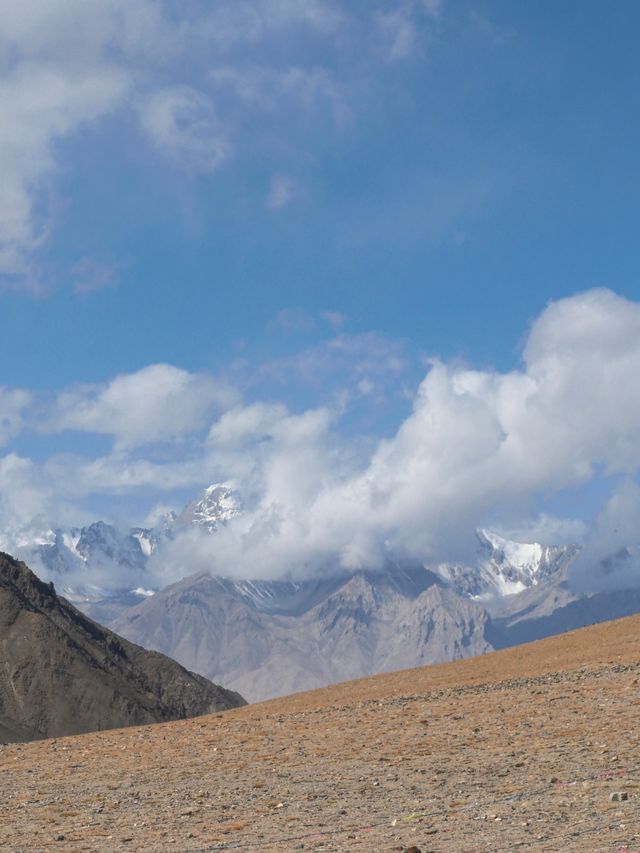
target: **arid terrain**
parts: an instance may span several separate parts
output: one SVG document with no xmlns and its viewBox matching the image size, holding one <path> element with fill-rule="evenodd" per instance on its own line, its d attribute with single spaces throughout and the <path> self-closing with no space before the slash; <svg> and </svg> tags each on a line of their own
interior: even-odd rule
<svg viewBox="0 0 640 853">
<path fill-rule="evenodd" d="M 16 851 L 62 850 L 239 851 L 498 851 L 640 851 L 640 728 L 640 615 L 474 659 L 375 677 L 191 720 L 0 747 L 0 849 Z"/>
</svg>

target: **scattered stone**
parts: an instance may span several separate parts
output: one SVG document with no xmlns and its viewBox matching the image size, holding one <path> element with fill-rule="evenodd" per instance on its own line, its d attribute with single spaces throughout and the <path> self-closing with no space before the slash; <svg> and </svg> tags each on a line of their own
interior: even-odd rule
<svg viewBox="0 0 640 853">
<path fill-rule="evenodd" d="M 612 802 L 628 801 L 628 792 L 612 792 L 609 798 Z"/>
</svg>

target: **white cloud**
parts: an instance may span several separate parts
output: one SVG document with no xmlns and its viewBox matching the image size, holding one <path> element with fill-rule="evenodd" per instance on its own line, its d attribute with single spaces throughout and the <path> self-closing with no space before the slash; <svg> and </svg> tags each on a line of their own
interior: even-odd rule
<svg viewBox="0 0 640 853">
<path fill-rule="evenodd" d="M 2 108 L 0 135 L 0 276 L 17 286 L 39 286 L 34 259 L 46 243 L 54 224 L 55 178 L 63 163 L 59 142 L 79 133 L 87 124 L 138 109 L 142 126 L 153 145 L 180 168 L 193 172 L 213 173 L 231 155 L 230 118 L 221 121 L 209 89 L 214 85 L 205 68 L 213 57 L 228 56 L 233 45 L 280 37 L 284 29 L 299 27 L 326 37 L 342 24 L 343 16 L 334 4 L 317 0 L 261 0 L 208 3 L 185 2 L 176 15 L 175 4 L 162 0 L 28 0 L 20 3 L 0 0 L 0 101 Z M 329 77 L 322 69 L 277 71 L 267 68 L 262 73 L 272 81 L 260 84 L 279 98 L 290 92 L 311 104 L 321 92 L 332 98 Z M 190 86 L 175 71 L 189 63 Z M 235 94 L 240 101 L 250 84 L 246 79 Z M 233 64 L 227 67 L 238 80 L 249 72 L 238 72 Z"/>
<path fill-rule="evenodd" d="M 501 525 L 494 525 L 495 531 L 504 538 L 518 542 L 527 543 L 539 542 L 549 545 L 565 545 L 569 543 L 579 544 L 583 542 L 588 532 L 588 525 L 584 520 L 577 518 L 563 518 L 542 512 L 532 517 L 505 526 Z"/>
<path fill-rule="evenodd" d="M 316 324 L 313 316 L 300 307 L 282 308 L 268 324 L 269 331 L 280 333 L 284 332 L 291 333 L 312 333 Z"/>
<path fill-rule="evenodd" d="M 116 452 L 100 458 L 54 457 L 39 466 L 14 454 L 5 457 L 0 468 L 0 487 L 9 517 L 54 510 L 56 500 L 71 505 L 92 494 L 130 494 L 143 488 L 159 494 L 230 479 L 242 495 L 246 510 L 213 539 L 192 535 L 177 544 L 165 572 L 205 566 L 217 571 L 272 576 L 288 571 L 302 573 L 380 565 L 389 555 L 421 561 L 463 559 L 475 549 L 473 530 L 487 521 L 551 543 L 576 536 L 585 539 L 585 553 L 602 557 L 621 544 L 637 544 L 640 516 L 639 488 L 629 479 L 619 487 L 591 533 L 586 531 L 584 519 L 562 519 L 545 513 L 544 500 L 565 489 L 580 489 L 602 473 L 631 479 L 640 469 L 640 305 L 601 289 L 551 303 L 531 327 L 519 369 L 505 373 L 434 361 L 415 395 L 412 410 L 392 436 L 373 443 L 339 433 L 340 408 L 323 406 L 296 413 L 280 402 L 240 403 L 235 394 L 209 377 L 158 364 L 97 387 L 69 389 L 59 396 L 49 428 L 79 430 L 114 435 Z M 155 454 L 145 444 L 191 437 L 167 457 Z M 352 372 L 349 382 L 368 393 L 369 370 Z M 336 345 L 350 357 L 359 341 L 340 336 Z M 630 561 L 611 572 L 628 583 Z M 19 411 L 26 398 L 18 397 L 4 410 Z M 381 366 L 394 349 L 378 352 Z"/>
<path fill-rule="evenodd" d="M 117 267 L 114 265 L 99 263 L 89 258 L 85 258 L 77 263 L 71 271 L 74 281 L 73 288 L 76 294 L 85 296 L 106 288 L 115 286 L 116 280 Z"/>
<path fill-rule="evenodd" d="M 402 0 L 396 5 L 376 13 L 375 18 L 376 26 L 387 56 L 391 60 L 404 60 L 410 57 L 415 51 L 421 39 L 421 20 L 426 15 L 433 20 L 440 18 L 442 6 L 441 0 Z"/>
<path fill-rule="evenodd" d="M 533 325 L 524 353 L 524 369 L 507 373 L 476 371 L 435 361 L 420 387 L 411 413 L 393 437 L 380 442 L 364 465 L 352 448 L 341 447 L 327 414 L 308 413 L 314 426 L 300 435 L 289 427 L 292 416 L 280 406 L 240 408 L 223 416 L 211 433 L 215 452 L 227 451 L 226 463 L 237 485 L 256 498 L 246 515 L 216 539 L 208 558 L 215 569 L 228 572 L 233 565 L 254 572 L 321 570 L 323 566 L 340 564 L 349 568 L 379 565 L 390 553 L 419 560 L 463 558 L 474 549 L 473 531 L 487 516 L 523 514 L 535 498 L 590 482 L 598 465 L 611 474 L 633 474 L 640 465 L 640 387 L 636 381 L 640 368 L 640 307 L 607 291 L 594 291 L 551 304 Z M 546 520 L 548 535 L 555 538 L 562 523 Z M 574 522 L 563 529 L 575 532 L 582 528 Z M 207 542 L 198 545 L 202 559 Z"/>
<path fill-rule="evenodd" d="M 4 528 L 19 526 L 28 521 L 36 519 L 53 511 L 53 495 L 48 484 L 44 483 L 34 462 L 14 453 L 10 453 L 0 458 L 0 516 Z"/>
<path fill-rule="evenodd" d="M 181 438 L 202 428 L 213 410 L 229 406 L 237 400 L 238 394 L 227 385 L 203 374 L 193 374 L 170 365 L 156 364 L 142 369 L 135 373 L 117 376 L 106 385 L 94 386 L 82 386 L 62 392 L 58 397 L 48 428 L 54 431 L 67 429 L 112 435 L 118 448 L 127 448 Z"/>
<path fill-rule="evenodd" d="M 6 444 L 10 439 L 19 434 L 25 422 L 25 409 L 32 403 L 33 396 L 30 392 L 20 389 L 13 389 L 0 386 L 0 446 Z"/>
<path fill-rule="evenodd" d="M 335 118 L 339 119 L 347 110 L 341 88 L 330 71 L 323 67 L 306 68 L 295 66 L 280 69 L 262 65 L 242 65 L 214 66 L 209 73 L 209 78 L 218 89 L 231 89 L 238 98 L 257 109 L 264 110 L 274 110 L 286 101 L 292 101 L 308 110 L 324 103 L 329 105 Z"/>
<path fill-rule="evenodd" d="M 386 50 L 390 59 L 405 59 L 413 52 L 417 36 L 417 32 L 410 7 L 406 4 L 391 11 L 377 14 L 377 25 L 384 42 Z"/>
<path fill-rule="evenodd" d="M 174 86 L 154 92 L 147 97 L 141 110 L 141 120 L 143 128 L 158 149 L 173 160 L 185 171 L 204 172 L 213 172 L 230 156 L 231 147 L 219 120 L 212 100 L 204 93 L 187 86 Z"/>
<path fill-rule="evenodd" d="M 342 333 L 311 347 L 292 357 L 266 362 L 260 368 L 260 375 L 290 383 L 293 374 L 308 383 L 327 387 L 338 378 L 345 386 L 354 388 L 361 379 L 368 379 L 380 387 L 390 382 L 397 384 L 407 367 L 408 358 L 405 345 L 402 341 L 393 340 L 376 331 L 354 334 Z M 330 322 L 339 324 L 339 317 L 335 317 Z"/>
<path fill-rule="evenodd" d="M 321 0 L 221 0 L 201 24 L 209 37 L 225 45 L 257 41 L 273 33 L 278 34 L 291 27 L 302 27 L 325 34 L 333 33 L 344 21 L 344 16 L 337 4 L 325 2 Z"/>
<path fill-rule="evenodd" d="M 422 0 L 422 5 L 425 10 L 428 14 L 434 18 L 438 18 L 442 12 L 442 8 L 443 4 L 442 0 Z"/>
<path fill-rule="evenodd" d="M 134 84 L 137 62 L 148 55 L 150 44 L 155 56 L 164 55 L 177 36 L 161 15 L 159 6 L 146 0 L 138 0 L 135 4 L 119 0 L 32 0 L 17 4 L 9 0 L 0 0 L 0 68 L 0 102 L 2 106 L 0 133 L 0 272 L 20 283 L 35 284 L 35 275 L 31 269 L 33 255 L 47 237 L 52 215 L 49 202 L 53 178 L 59 167 L 56 145 L 85 126 L 109 115 L 126 104 Z"/>
</svg>

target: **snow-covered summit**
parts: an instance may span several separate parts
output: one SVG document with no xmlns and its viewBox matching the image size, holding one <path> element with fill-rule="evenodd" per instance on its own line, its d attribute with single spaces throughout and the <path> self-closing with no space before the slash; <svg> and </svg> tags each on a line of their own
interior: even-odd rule
<svg viewBox="0 0 640 853">
<path fill-rule="evenodd" d="M 547 546 L 536 543 L 522 543 L 510 540 L 486 529 L 478 529 L 476 533 L 478 544 L 477 557 L 473 565 L 454 563 L 444 563 L 434 567 L 434 571 L 449 585 L 459 593 L 477 600 L 502 597 L 514 594 L 536 585 L 566 566 L 579 551 L 576 545 Z"/>
<path fill-rule="evenodd" d="M 114 595 L 140 589 L 153 591 L 158 585 L 156 570 L 162 565 L 163 549 L 193 527 L 213 536 L 243 512 L 242 500 L 231 482 L 209 484 L 179 513 L 166 513 L 150 528 L 119 529 L 101 520 L 79 528 L 57 529 L 43 528 L 0 533 L 0 550 L 6 550 L 27 561 L 43 577 L 79 595 L 96 594 Z M 508 596 L 538 584 L 542 580 L 567 566 L 579 549 L 572 545 L 557 547 L 512 541 L 490 530 L 480 529 L 477 533 L 477 554 L 469 563 L 445 563 L 425 566 L 440 577 L 443 583 L 462 596 L 480 601 Z M 266 582 L 258 583 L 245 580 L 234 582 L 238 593 L 258 607 L 279 607 L 284 599 L 296 600 L 300 590 Z M 383 574 L 396 584 L 405 582 L 399 569 L 390 564 Z"/>
<path fill-rule="evenodd" d="M 204 489 L 196 500 L 188 504 L 175 520 L 175 526 L 190 525 L 201 527 L 212 533 L 218 530 L 219 526 L 226 523 L 241 513 L 242 507 L 240 497 L 230 484 L 225 483 L 211 485 Z"/>
<path fill-rule="evenodd" d="M 148 589 L 153 586 L 153 579 L 148 574 L 147 566 L 151 557 L 161 552 L 163 547 L 188 527 L 196 527 L 212 534 L 241 512 L 241 500 L 229 483 L 217 483 L 207 487 L 179 513 L 171 512 L 164 514 L 153 527 L 122 529 L 101 520 L 82 527 L 62 528 L 28 528 L 0 531 L 0 548 L 26 561 L 44 578 L 53 580 L 75 596 L 94 595 L 97 589 L 107 594 L 109 590 L 120 592 L 138 588 Z"/>
</svg>

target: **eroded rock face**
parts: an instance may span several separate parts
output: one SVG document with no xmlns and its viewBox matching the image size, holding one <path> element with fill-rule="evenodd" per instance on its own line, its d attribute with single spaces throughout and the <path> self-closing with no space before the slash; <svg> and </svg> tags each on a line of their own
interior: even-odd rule
<svg viewBox="0 0 640 853">
<path fill-rule="evenodd" d="M 0 552 L 0 741 L 26 740 L 177 719 L 233 708 L 246 703 L 239 694 L 224 689 L 193 673 L 161 654 L 147 651 L 123 639 L 89 619 L 65 600 L 57 596 L 54 587 L 39 580 L 24 563 Z"/>
</svg>

